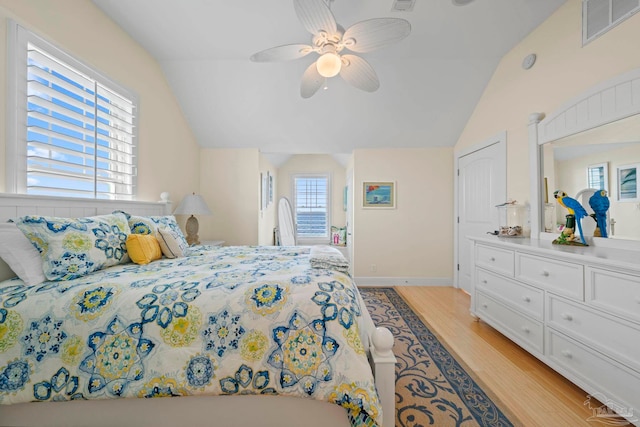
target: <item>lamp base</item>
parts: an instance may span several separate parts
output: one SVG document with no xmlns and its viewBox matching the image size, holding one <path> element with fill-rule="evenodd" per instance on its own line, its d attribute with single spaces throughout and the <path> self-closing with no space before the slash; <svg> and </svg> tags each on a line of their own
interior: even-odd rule
<svg viewBox="0 0 640 427">
<path fill-rule="evenodd" d="M 187 233 L 186 240 L 189 245 L 199 245 L 200 243 L 198 234 L 199 226 L 198 219 L 192 215 L 187 219 L 185 229 Z"/>
</svg>

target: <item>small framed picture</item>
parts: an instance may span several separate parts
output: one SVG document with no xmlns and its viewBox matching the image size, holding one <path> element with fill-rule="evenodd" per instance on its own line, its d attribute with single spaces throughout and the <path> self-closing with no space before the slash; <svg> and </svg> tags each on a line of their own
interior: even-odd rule
<svg viewBox="0 0 640 427">
<path fill-rule="evenodd" d="M 396 205 L 396 193 L 395 182 L 384 181 L 365 181 L 363 184 L 363 208 L 382 209 L 395 209 Z"/>
<path fill-rule="evenodd" d="M 260 186 L 261 210 L 266 210 L 266 209 L 268 205 L 268 179 L 267 174 L 261 173 L 260 174 Z"/>
<path fill-rule="evenodd" d="M 268 178 L 269 198 L 269 204 L 273 203 L 273 194 L 274 190 L 273 175 L 272 176 L 269 172 L 268 174 Z"/>
<path fill-rule="evenodd" d="M 637 176 L 639 167 L 640 169 L 640 164 L 633 164 L 631 165 L 625 165 L 617 168 L 617 199 L 621 202 L 638 202 L 640 199 L 638 192 L 638 183 Z"/>
</svg>

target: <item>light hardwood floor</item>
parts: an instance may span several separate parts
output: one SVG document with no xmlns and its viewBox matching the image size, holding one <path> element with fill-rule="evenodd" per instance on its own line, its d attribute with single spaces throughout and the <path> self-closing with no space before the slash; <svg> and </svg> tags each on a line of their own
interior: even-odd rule
<svg viewBox="0 0 640 427">
<path fill-rule="evenodd" d="M 475 374 L 478 379 L 520 419 L 524 426 L 558 427 L 571 426 L 589 426 L 594 427 L 606 425 L 597 421 L 591 422 L 586 420 L 594 414 L 584 403 L 587 397 L 587 393 L 574 385 L 485 323 L 474 319 L 469 313 L 470 296 L 461 290 L 450 287 L 397 287 L 395 288 L 431 328 Z"/>
</svg>

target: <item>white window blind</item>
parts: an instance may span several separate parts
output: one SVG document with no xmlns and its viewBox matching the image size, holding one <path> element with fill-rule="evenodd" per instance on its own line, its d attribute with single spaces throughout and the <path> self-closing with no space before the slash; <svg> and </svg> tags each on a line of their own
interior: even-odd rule
<svg viewBox="0 0 640 427">
<path fill-rule="evenodd" d="M 317 175 L 313 176 L 307 175 L 299 175 L 294 177 L 295 207 L 297 234 L 298 239 L 316 239 L 325 240 L 329 239 L 329 212 L 330 206 L 329 199 L 329 177 L 326 175 Z"/>
<path fill-rule="evenodd" d="M 18 32 L 27 33 L 17 37 L 16 55 L 26 54 L 26 62 L 18 60 L 16 70 L 17 87 L 25 87 L 24 93 L 17 89 L 17 126 L 27 126 L 16 131 L 17 140 L 16 159 L 20 166 L 16 168 L 16 191 L 30 194 L 122 200 L 133 199 L 136 173 L 135 150 L 136 129 L 135 122 L 136 103 L 131 96 L 94 71 L 76 61 L 26 30 L 18 26 Z"/>
<path fill-rule="evenodd" d="M 640 0 L 583 0 L 583 46 L 592 40 L 605 33 L 634 14 L 640 11 Z"/>
</svg>

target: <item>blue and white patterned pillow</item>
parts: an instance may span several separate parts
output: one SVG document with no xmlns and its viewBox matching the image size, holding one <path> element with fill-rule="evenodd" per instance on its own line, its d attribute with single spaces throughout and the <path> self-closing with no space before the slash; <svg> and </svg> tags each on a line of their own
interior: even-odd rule
<svg viewBox="0 0 640 427">
<path fill-rule="evenodd" d="M 67 218 L 40 216 L 24 216 L 15 221 L 17 226 L 38 250 L 43 261 L 43 270 L 45 277 L 49 280 L 69 280 L 77 278 L 109 266 L 129 262 L 126 246 L 127 236 L 131 233 L 127 218 L 123 213 L 80 218 Z"/>
<path fill-rule="evenodd" d="M 173 215 L 161 216 L 139 216 L 129 215 L 128 218 L 129 225 L 132 233 L 141 234 L 152 234 L 159 240 L 161 236 L 158 233 L 158 228 L 163 227 L 170 229 L 173 233 L 178 241 L 179 245 L 187 247 L 189 246 L 183 233 Z"/>
</svg>

